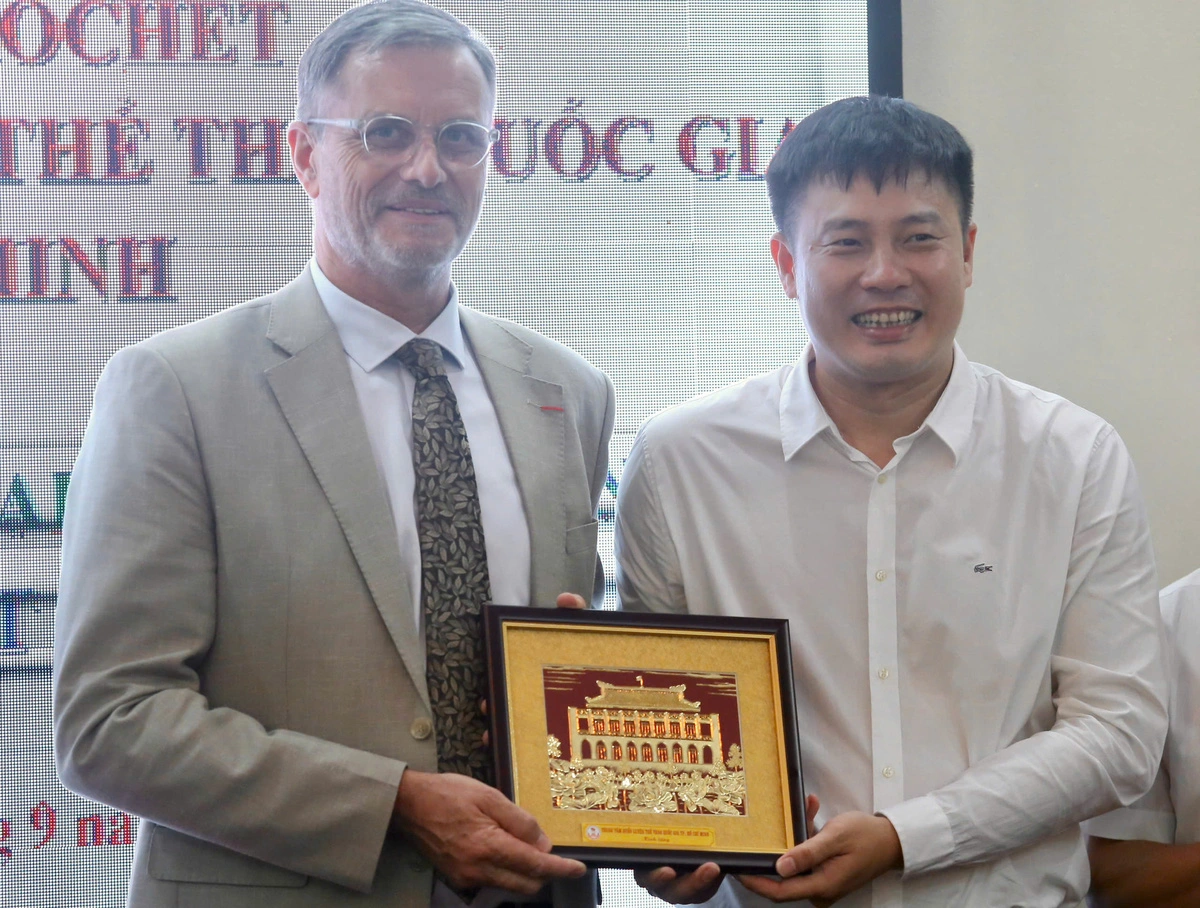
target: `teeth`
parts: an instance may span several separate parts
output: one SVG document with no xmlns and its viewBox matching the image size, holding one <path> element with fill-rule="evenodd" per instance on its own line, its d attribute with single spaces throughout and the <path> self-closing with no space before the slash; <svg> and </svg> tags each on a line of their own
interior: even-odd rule
<svg viewBox="0 0 1200 908">
<path fill-rule="evenodd" d="M 918 317 L 919 313 L 910 310 L 895 312 L 876 312 L 864 313 L 854 316 L 852 320 L 859 326 L 868 327 L 883 327 L 904 326 L 912 324 Z"/>
</svg>

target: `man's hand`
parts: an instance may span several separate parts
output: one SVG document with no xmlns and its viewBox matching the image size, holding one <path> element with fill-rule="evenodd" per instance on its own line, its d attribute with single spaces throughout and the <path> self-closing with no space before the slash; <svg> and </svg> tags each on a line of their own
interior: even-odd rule
<svg viewBox="0 0 1200 908">
<path fill-rule="evenodd" d="M 569 593 L 565 592 L 559 594 L 556 600 L 556 605 L 558 608 L 577 609 L 587 609 L 587 602 L 581 595 L 574 593 Z"/>
<path fill-rule="evenodd" d="M 497 790 L 467 776 L 449 773 L 423 773 L 409 769 L 404 772 L 397 794 L 393 820 L 394 826 L 409 837 L 452 887 L 461 891 L 491 886 L 527 895 L 534 895 L 551 879 L 580 877 L 587 870 L 582 863 L 549 854 L 551 843 L 533 816 L 512 803 Z"/>
<path fill-rule="evenodd" d="M 725 876 L 717 864 L 710 862 L 702 865 L 694 871 L 681 875 L 672 868 L 666 867 L 636 871 L 634 875 L 637 883 L 644 889 L 661 899 L 674 904 L 692 904 L 705 901 L 715 896 Z M 815 835 L 815 816 L 819 809 L 819 799 L 814 795 L 809 795 L 806 800 L 806 820 L 809 838 Z"/>
<path fill-rule="evenodd" d="M 779 881 L 759 876 L 743 876 L 738 879 L 750 891 L 778 902 L 810 898 L 818 908 L 829 905 L 865 885 L 890 869 L 903 869 L 903 854 L 899 839 L 889 819 L 852 811 L 835 817 L 810 839 L 787 852 L 777 861 L 776 870 L 783 879 Z M 795 876 L 810 870 L 809 876 Z"/>
<path fill-rule="evenodd" d="M 691 872 L 680 875 L 671 867 L 660 867 L 650 870 L 637 870 L 634 875 L 636 882 L 644 889 L 661 899 L 670 903 L 687 905 L 705 901 L 713 897 L 721 885 L 724 875 L 717 864 L 708 862 Z"/>
<path fill-rule="evenodd" d="M 1200 904 L 1200 843 L 1174 845 L 1142 840 L 1128 841 L 1091 837 L 1087 843 L 1092 872 L 1091 904 L 1099 908 L 1183 908 Z"/>
</svg>

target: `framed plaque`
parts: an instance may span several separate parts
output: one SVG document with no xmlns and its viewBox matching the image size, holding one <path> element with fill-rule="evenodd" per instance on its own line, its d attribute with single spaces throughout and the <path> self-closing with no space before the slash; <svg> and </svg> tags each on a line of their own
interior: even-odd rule
<svg viewBox="0 0 1200 908">
<path fill-rule="evenodd" d="M 776 858 L 805 838 L 804 801 L 787 622 L 781 620 L 519 607 L 487 605 L 484 614 L 490 677 L 489 713 L 499 788 L 535 817 L 552 842 L 554 852 L 595 866 L 632 868 L 665 865 L 686 869 L 714 860 L 728 871 L 772 873 Z"/>
</svg>

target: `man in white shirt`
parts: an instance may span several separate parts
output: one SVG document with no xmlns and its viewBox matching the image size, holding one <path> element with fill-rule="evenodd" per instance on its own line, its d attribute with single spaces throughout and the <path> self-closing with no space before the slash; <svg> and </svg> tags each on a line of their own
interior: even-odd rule
<svg viewBox="0 0 1200 908">
<path fill-rule="evenodd" d="M 1068 402 L 968 362 L 954 341 L 973 267 L 972 155 L 952 125 L 900 99 L 852 98 L 830 104 L 803 120 L 782 144 L 767 172 L 768 190 L 778 230 L 770 244 L 785 292 L 798 300 L 811 341 L 797 363 L 668 410 L 645 424 L 622 473 L 616 533 L 618 586 L 624 608 L 789 618 L 805 781 L 819 797 L 818 833 L 778 859 L 778 876 L 730 881 L 720 898 L 755 906 L 765 899 L 851 906 L 1078 905 L 1088 889 L 1088 867 L 1078 822 L 1136 799 L 1151 783 L 1166 727 L 1153 561 L 1143 505 L 1128 454 L 1111 425 Z M 713 897 L 721 879 L 711 862 L 686 875 L 665 867 L 638 875 L 642 885 L 680 903 Z"/>
<path fill-rule="evenodd" d="M 1160 598 L 1166 644 L 1170 722 L 1160 771 L 1150 791 L 1134 805 L 1097 818 L 1084 825 L 1089 837 L 1093 905 L 1108 908 L 1188 908 L 1200 904 L 1200 569 L 1162 590 Z"/>
<path fill-rule="evenodd" d="M 595 875 L 554 854 L 535 819 L 487 784 L 490 758 L 482 739 L 483 660 L 479 611 L 484 601 L 553 607 L 557 594 L 597 591 L 596 506 L 606 475 L 613 410 L 612 383 L 575 353 L 523 327 L 458 306 L 449 271 L 477 223 L 494 138 L 495 60 L 482 40 L 452 16 L 416 0 L 384 0 L 350 9 L 313 41 L 299 65 L 297 116 L 288 133 L 296 172 L 314 207 L 314 262 L 284 289 L 120 351 L 103 373 L 68 498 L 56 632 L 56 753 L 61 777 L 74 790 L 142 817 L 128 900 L 132 908 L 319 908 L 348 904 L 394 908 L 488 908 L 513 903 L 574 908 L 595 904 Z"/>
</svg>

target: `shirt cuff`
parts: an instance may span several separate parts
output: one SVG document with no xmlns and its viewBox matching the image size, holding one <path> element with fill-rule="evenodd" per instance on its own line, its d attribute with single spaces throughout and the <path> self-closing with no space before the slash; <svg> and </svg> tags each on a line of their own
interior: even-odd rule
<svg viewBox="0 0 1200 908">
<path fill-rule="evenodd" d="M 1088 835 L 1118 840 L 1143 840 L 1167 844 L 1174 844 L 1176 821 L 1173 814 L 1137 808 L 1125 808 L 1113 811 L 1091 819 L 1082 824 L 1084 833 Z"/>
<path fill-rule="evenodd" d="M 955 848 L 955 841 L 948 816 L 931 796 L 922 796 L 902 802 L 879 813 L 891 822 L 901 843 L 904 863 L 903 875 L 907 876 L 949 865 Z"/>
</svg>

